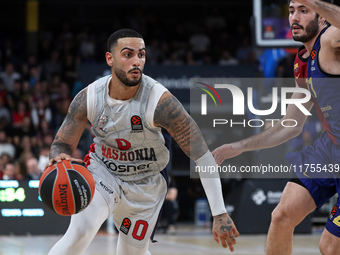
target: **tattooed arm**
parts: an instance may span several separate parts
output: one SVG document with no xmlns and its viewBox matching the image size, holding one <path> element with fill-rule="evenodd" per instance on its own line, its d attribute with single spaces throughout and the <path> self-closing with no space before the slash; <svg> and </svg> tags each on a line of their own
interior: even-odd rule
<svg viewBox="0 0 340 255">
<path fill-rule="evenodd" d="M 169 92 L 165 92 L 159 101 L 154 114 L 154 120 L 155 126 L 159 126 L 165 128 L 169 133 L 176 141 L 186 155 L 194 160 L 196 160 L 202 156 L 208 151 L 208 147 L 202 136 L 200 131 L 196 124 L 178 100 Z"/>
<path fill-rule="evenodd" d="M 87 123 L 87 87 L 77 94 L 71 103 L 69 107 L 68 112 L 61 126 L 58 131 L 52 144 L 50 150 L 49 159 L 50 157 L 49 165 L 53 164 L 56 161 L 60 162 L 63 159 L 74 160 L 82 163 L 82 160 L 72 158 L 71 156 L 73 152 L 76 148 Z"/>
<path fill-rule="evenodd" d="M 159 101 L 154 114 L 154 120 L 155 126 L 163 127 L 167 130 L 187 156 L 196 161 L 196 164 L 200 162 L 212 164 L 216 164 L 200 131 L 197 125 L 187 112 L 179 101 L 169 92 L 165 92 Z M 221 242 L 222 246 L 225 248 L 229 247 L 230 251 L 234 251 L 234 246 L 236 243 L 236 238 L 239 234 L 232 220 L 225 211 L 222 194 L 219 176 L 215 178 L 204 178 L 200 175 L 202 184 L 208 199 L 211 208 L 217 208 L 212 210 L 214 217 L 212 233 L 217 243 Z M 217 211 L 216 215 L 213 211 Z"/>
</svg>

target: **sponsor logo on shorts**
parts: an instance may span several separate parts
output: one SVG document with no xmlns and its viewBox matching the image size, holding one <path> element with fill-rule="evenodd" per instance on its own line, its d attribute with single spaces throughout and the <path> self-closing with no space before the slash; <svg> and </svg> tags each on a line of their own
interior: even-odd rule
<svg viewBox="0 0 340 255">
<path fill-rule="evenodd" d="M 131 226 L 131 220 L 128 218 L 124 218 L 121 225 L 120 230 L 123 233 L 127 235 Z"/>
<path fill-rule="evenodd" d="M 103 189 L 109 194 L 113 194 L 115 192 L 109 188 L 104 184 L 103 183 L 101 180 L 100 184 Z"/>
<path fill-rule="evenodd" d="M 331 215 L 329 217 L 330 220 L 332 220 L 337 211 L 337 205 L 335 205 L 332 210 L 331 213 Z"/>
</svg>

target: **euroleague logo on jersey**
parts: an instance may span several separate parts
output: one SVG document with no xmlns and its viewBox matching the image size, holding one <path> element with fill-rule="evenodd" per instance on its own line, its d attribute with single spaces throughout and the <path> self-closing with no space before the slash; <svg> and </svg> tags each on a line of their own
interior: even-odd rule
<svg viewBox="0 0 340 255">
<path fill-rule="evenodd" d="M 131 118 L 131 126 L 132 130 L 139 131 L 143 130 L 142 120 L 140 116 L 136 115 L 133 115 Z"/>
<path fill-rule="evenodd" d="M 312 60 L 314 60 L 317 52 L 315 51 L 317 50 L 312 50 L 310 54 Z"/>
</svg>

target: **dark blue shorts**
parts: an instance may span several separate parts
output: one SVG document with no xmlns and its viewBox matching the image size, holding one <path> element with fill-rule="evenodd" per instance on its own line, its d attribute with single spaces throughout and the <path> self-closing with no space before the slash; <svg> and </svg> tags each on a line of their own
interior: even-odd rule
<svg viewBox="0 0 340 255">
<path fill-rule="evenodd" d="M 340 195 L 340 146 L 334 144 L 329 138 L 325 131 L 312 145 L 304 147 L 300 152 L 293 152 L 286 155 L 288 162 L 293 166 L 292 168 L 297 176 L 312 196 L 318 208 L 328 201 L 331 197 L 337 193 Z M 340 199 L 339 197 L 331 213 L 326 225 L 326 229 L 335 236 L 340 237 Z"/>
</svg>

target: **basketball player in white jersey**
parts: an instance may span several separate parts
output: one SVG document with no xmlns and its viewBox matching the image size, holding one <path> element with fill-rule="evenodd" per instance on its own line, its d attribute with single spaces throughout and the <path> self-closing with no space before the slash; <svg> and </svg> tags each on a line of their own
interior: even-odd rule
<svg viewBox="0 0 340 255">
<path fill-rule="evenodd" d="M 142 74 L 146 58 L 145 45 L 141 34 L 129 29 L 115 31 L 108 39 L 108 51 L 105 56 L 107 63 L 111 68 L 113 74 L 95 81 L 78 93 L 71 103 L 67 115 L 50 148 L 50 165 L 63 159 L 76 160 L 70 156 L 77 146 L 87 121 L 91 122 L 94 135 L 94 142 L 84 160 L 96 183 L 96 190 L 93 200 L 85 210 L 71 217 L 70 225 L 64 236 L 54 245 L 49 254 L 56 255 L 71 255 L 82 254 L 91 242 L 104 221 L 113 213 L 114 221 L 119 233 L 116 255 L 136 255 L 151 254 L 148 250 L 149 242 L 167 191 L 167 181 L 161 173 L 169 161 L 169 150 L 165 147 L 161 129 L 166 129 L 176 141 L 183 151 L 200 166 L 208 166 L 217 165 L 197 126 L 178 100 L 162 85 L 148 76 Z M 214 217 L 212 232 L 216 242 L 233 251 L 239 234 L 233 222 L 226 211 L 219 178 L 204 178 L 200 177 Z"/>
</svg>

